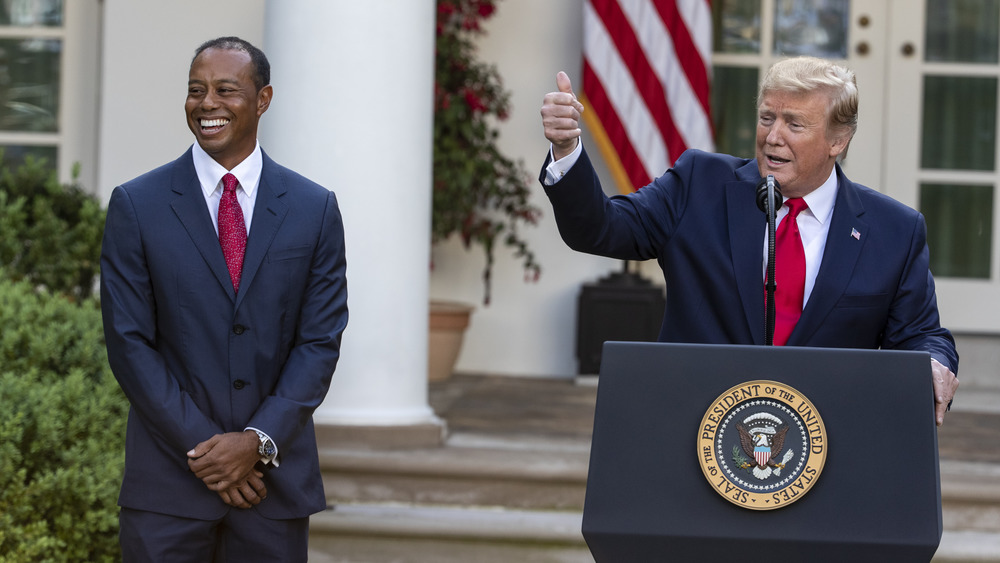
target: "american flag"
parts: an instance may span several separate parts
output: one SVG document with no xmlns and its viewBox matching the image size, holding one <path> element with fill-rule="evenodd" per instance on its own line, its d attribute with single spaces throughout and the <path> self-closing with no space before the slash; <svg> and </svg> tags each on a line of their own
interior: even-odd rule
<svg viewBox="0 0 1000 563">
<path fill-rule="evenodd" d="M 709 97 L 712 26 L 710 0 L 586 0 L 584 8 L 584 53 L 582 85 L 585 120 L 622 193 L 645 185 L 664 173 L 687 147 L 714 151 Z"/>
</svg>

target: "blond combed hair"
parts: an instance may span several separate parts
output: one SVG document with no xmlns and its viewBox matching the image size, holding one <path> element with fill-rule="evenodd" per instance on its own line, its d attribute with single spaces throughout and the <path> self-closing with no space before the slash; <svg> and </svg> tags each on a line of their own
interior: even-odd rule
<svg viewBox="0 0 1000 563">
<path fill-rule="evenodd" d="M 858 91 L 855 74 L 852 70 L 827 60 L 814 57 L 803 56 L 781 60 L 771 66 L 760 81 L 757 100 L 758 108 L 765 95 L 770 92 L 791 92 L 806 93 L 816 91 L 824 92 L 829 97 L 829 129 L 833 134 L 846 136 L 848 147 L 857 129 L 858 121 Z M 838 158 L 845 158 L 847 151 L 847 146 Z"/>
</svg>

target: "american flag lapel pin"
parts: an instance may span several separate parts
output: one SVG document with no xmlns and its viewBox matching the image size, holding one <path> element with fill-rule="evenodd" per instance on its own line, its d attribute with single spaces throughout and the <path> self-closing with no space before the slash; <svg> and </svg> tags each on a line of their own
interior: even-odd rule
<svg viewBox="0 0 1000 563">
<path fill-rule="evenodd" d="M 861 235 L 859 231 L 855 228 L 852 227 L 851 237 L 855 239 L 860 241 Z"/>
</svg>

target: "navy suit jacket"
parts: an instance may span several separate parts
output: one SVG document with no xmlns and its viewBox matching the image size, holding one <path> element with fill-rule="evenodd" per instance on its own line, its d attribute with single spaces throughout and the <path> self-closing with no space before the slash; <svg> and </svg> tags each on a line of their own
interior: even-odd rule
<svg viewBox="0 0 1000 563">
<path fill-rule="evenodd" d="M 659 337 L 660 341 L 723 344 L 764 344 L 763 239 L 766 219 L 755 203 L 756 186 L 761 177 L 755 160 L 689 150 L 678 159 L 674 167 L 645 187 L 627 195 L 606 197 L 586 152 L 560 181 L 546 188 L 562 238 L 574 250 L 626 260 L 658 259 L 667 283 L 667 305 Z M 836 171 L 839 187 L 825 250 L 813 291 L 786 345 L 844 348 L 925 350 L 957 374 L 958 359 L 951 333 L 940 327 L 923 217 L 918 212 L 882 194 L 848 180 L 838 164 Z"/>
<path fill-rule="evenodd" d="M 325 397 L 339 356 L 341 335 L 347 323 L 346 268 L 342 220 L 334 193 L 276 163 L 265 155 L 246 251 L 239 294 L 235 294 L 189 150 L 178 159 L 116 188 L 110 198 L 101 259 L 101 297 L 110 366 L 131 404 L 126 437 L 126 465 L 119 501 L 120 506 L 199 519 L 220 518 L 230 507 L 189 470 L 186 452 L 217 433 L 243 431 L 248 425 L 268 433 L 279 447 L 280 467 L 264 468 L 268 496 L 255 509 L 268 518 L 301 518 L 326 508 L 311 414 Z"/>
</svg>

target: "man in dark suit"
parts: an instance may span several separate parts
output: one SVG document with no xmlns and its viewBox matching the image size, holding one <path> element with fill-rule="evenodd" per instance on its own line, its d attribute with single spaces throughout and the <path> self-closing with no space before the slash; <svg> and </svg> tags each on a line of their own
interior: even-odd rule
<svg viewBox="0 0 1000 563">
<path fill-rule="evenodd" d="M 858 94 L 854 73 L 821 59 L 802 57 L 778 62 L 763 77 L 759 93 L 755 160 L 689 150 L 680 156 L 673 167 L 650 184 L 629 195 L 606 197 L 579 138 L 581 106 L 565 73 L 557 75 L 558 91 L 546 94 L 541 111 L 545 135 L 553 145 L 540 177 L 552 204 L 562 238 L 575 250 L 626 260 L 658 259 L 667 282 L 667 304 L 660 341 L 726 344 L 765 344 L 765 304 L 766 220 L 756 204 L 756 188 L 762 178 L 773 174 L 785 198 L 777 220 L 787 217 L 789 208 L 803 209 L 784 229 L 795 232 L 799 276 L 796 282 L 782 283 L 781 258 L 776 259 L 778 324 L 774 343 L 801 346 L 922 350 L 930 352 L 937 424 L 941 424 L 957 387 L 957 354 L 951 333 L 940 326 L 923 217 L 919 213 L 875 191 L 850 181 L 839 166 L 857 127 Z M 782 245 L 781 223 L 775 242 Z"/>
<path fill-rule="evenodd" d="M 120 496 L 120 538 L 125 561 L 306 561 L 309 514 L 326 509 L 312 416 L 327 392 L 339 355 L 341 336 L 347 323 L 346 268 L 342 219 L 333 193 L 269 159 L 257 142 L 257 124 L 272 100 L 269 64 L 262 51 L 236 37 L 224 37 L 202 44 L 191 63 L 185 109 L 196 143 L 180 158 L 115 188 L 110 200 L 101 260 L 103 317 L 110 365 L 131 404 L 126 441 L 126 464 Z"/>
</svg>

